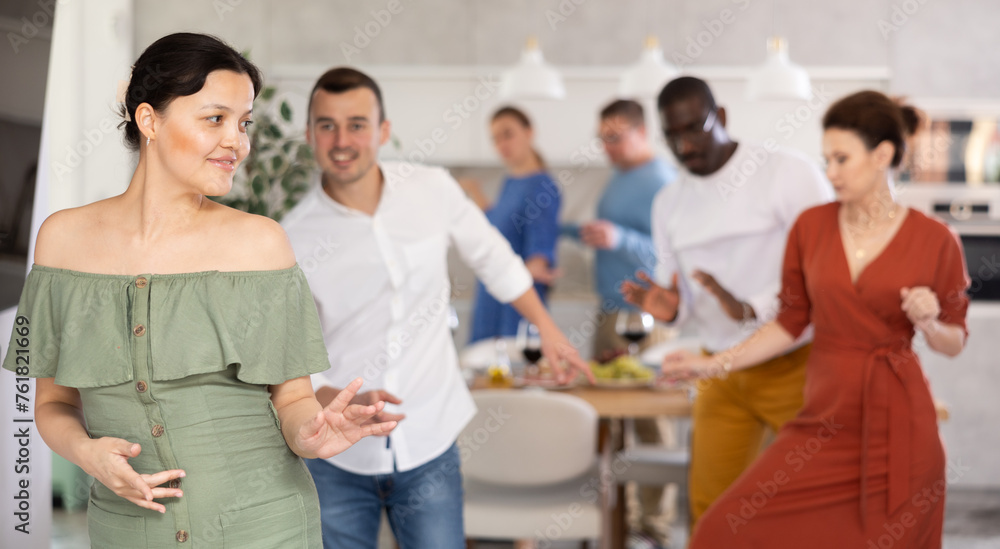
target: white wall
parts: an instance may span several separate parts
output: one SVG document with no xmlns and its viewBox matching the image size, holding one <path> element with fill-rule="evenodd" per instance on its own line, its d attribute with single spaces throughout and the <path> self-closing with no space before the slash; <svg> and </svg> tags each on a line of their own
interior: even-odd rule
<svg viewBox="0 0 1000 549">
<path fill-rule="evenodd" d="M 889 67 L 893 92 L 915 97 L 1000 97 L 1000 71 L 996 71 L 1000 41 L 995 22 L 1000 20 L 1000 3 L 990 0 L 691 0 L 391 0 L 281 0 L 177 0 L 170 2 L 136 0 L 136 50 L 167 33 L 183 29 L 213 32 L 243 48 L 249 48 L 265 69 L 296 64 L 331 66 L 340 64 L 413 66 L 502 65 L 514 63 L 527 34 L 537 34 L 547 59 L 556 65 L 583 67 L 631 64 L 637 59 L 644 35 L 657 35 L 669 59 L 674 54 L 688 56 L 696 66 L 743 66 L 763 62 L 765 38 L 773 31 L 788 37 L 792 59 L 808 67 L 839 66 Z M 731 24 L 715 24 L 726 9 L 732 11 Z M 359 53 L 344 55 L 344 45 L 356 46 Z M 705 28 L 718 30 L 717 35 L 704 34 Z M 367 27 L 371 39 L 363 45 Z M 699 40 L 704 45 L 687 49 Z M 398 13 L 389 13 L 390 3 Z"/>
</svg>

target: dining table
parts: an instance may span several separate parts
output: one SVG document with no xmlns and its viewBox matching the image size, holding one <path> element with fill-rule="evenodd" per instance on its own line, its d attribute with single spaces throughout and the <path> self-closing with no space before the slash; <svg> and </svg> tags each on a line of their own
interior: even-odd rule
<svg viewBox="0 0 1000 549">
<path fill-rule="evenodd" d="M 639 384 L 618 386 L 610 385 L 591 385 L 584 382 L 579 382 L 570 387 L 550 388 L 582 399 L 590 404 L 596 411 L 600 419 L 598 429 L 598 455 L 607 457 L 625 449 L 625 425 L 628 420 L 656 418 L 685 418 L 691 416 L 692 402 L 690 390 L 687 386 L 665 387 Z M 605 535 L 605 547 L 612 549 L 624 549 L 628 535 L 625 485 L 619 483 L 610 487 L 605 510 L 608 530 Z M 509 382 L 494 383 L 484 374 L 472 379 L 470 390 L 508 388 L 516 390 L 522 387 L 513 387 Z M 525 388 L 538 389 L 530 385 Z"/>
</svg>

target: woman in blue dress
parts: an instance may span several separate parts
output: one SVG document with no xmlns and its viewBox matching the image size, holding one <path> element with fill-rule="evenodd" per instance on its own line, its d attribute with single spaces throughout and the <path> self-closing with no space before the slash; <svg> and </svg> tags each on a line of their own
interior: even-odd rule
<svg viewBox="0 0 1000 549">
<path fill-rule="evenodd" d="M 558 220 L 561 198 L 557 184 L 547 172 L 544 162 L 533 146 L 533 132 L 530 120 L 521 110 L 507 106 L 498 110 L 491 119 L 491 137 L 506 169 L 505 179 L 496 202 L 491 205 L 474 183 L 468 182 L 464 185 L 472 198 L 482 207 L 491 223 L 505 236 L 514 251 L 523 259 L 535 282 L 534 288 L 546 303 L 551 284 L 558 274 L 555 268 L 555 253 L 559 230 Z M 520 316 L 514 308 L 495 299 L 478 282 L 476 294 L 470 342 L 487 338 L 516 335 Z"/>
</svg>

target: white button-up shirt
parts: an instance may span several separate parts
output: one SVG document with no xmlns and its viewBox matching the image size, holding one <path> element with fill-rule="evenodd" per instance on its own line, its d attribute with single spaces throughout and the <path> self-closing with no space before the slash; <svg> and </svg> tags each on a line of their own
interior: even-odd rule
<svg viewBox="0 0 1000 549">
<path fill-rule="evenodd" d="M 669 286 L 673 274 L 677 272 L 681 300 L 676 324 L 690 324 L 707 349 L 714 352 L 724 350 L 738 343 L 753 333 L 752 322 L 742 325 L 729 317 L 718 300 L 690 275 L 696 270 L 706 272 L 737 299 L 751 304 L 760 322 L 767 322 L 776 316 L 783 258 L 788 232 L 799 214 L 807 208 L 834 200 L 832 188 L 817 166 L 803 155 L 766 142 L 764 146 L 740 143 L 734 154 L 720 170 L 704 178 L 684 171 L 675 183 L 658 192 L 653 205 L 653 236 L 658 262 L 655 279 L 660 285 Z M 799 345 L 811 338 L 811 331 L 800 338 Z"/>
<path fill-rule="evenodd" d="M 282 222 L 309 283 L 317 305 L 331 364 L 329 371 L 312 376 L 314 388 L 329 386 L 341 388 L 357 377 L 364 377 L 362 392 L 381 388 L 399 397 L 403 404 L 386 406 L 387 411 L 407 414 L 389 437 L 368 437 L 327 461 L 354 474 L 383 474 L 414 469 L 447 451 L 476 410 L 458 366 L 457 354 L 446 319 L 452 290 L 448 276 L 447 251 L 452 244 L 494 297 L 508 303 L 530 289 L 533 281 L 523 263 L 475 204 L 468 200 L 457 183 L 444 169 L 389 162 L 379 163 L 385 180 L 378 208 L 371 216 L 340 204 L 327 195 L 318 182 Z"/>
</svg>

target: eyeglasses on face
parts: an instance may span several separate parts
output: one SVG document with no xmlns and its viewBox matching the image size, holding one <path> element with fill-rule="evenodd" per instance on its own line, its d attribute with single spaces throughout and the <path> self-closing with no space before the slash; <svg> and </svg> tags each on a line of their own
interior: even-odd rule
<svg viewBox="0 0 1000 549">
<path fill-rule="evenodd" d="M 619 124 L 617 126 L 617 131 L 611 131 L 599 132 L 596 137 L 604 144 L 613 146 L 622 142 L 628 133 L 636 129 L 638 126 L 632 125 Z"/>
<path fill-rule="evenodd" d="M 699 125 L 695 124 L 691 124 L 684 128 L 680 129 L 669 129 L 664 132 L 667 142 L 675 147 L 679 147 L 683 141 L 696 141 L 707 136 L 713 128 L 717 120 L 717 110 L 712 108 L 706 116 L 703 122 Z"/>
</svg>

